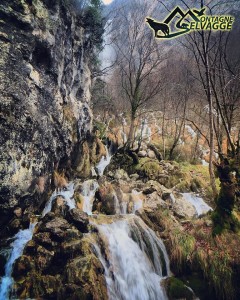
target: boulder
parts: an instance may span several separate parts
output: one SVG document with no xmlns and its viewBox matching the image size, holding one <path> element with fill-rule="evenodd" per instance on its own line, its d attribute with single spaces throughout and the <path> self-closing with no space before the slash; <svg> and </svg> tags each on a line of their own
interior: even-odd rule
<svg viewBox="0 0 240 300">
<path fill-rule="evenodd" d="M 156 157 L 155 153 L 153 152 L 155 151 L 149 150 L 148 151 L 147 156 L 152 159 L 155 159 Z"/>
<path fill-rule="evenodd" d="M 144 209 L 148 209 L 155 210 L 161 207 L 163 208 L 167 208 L 168 207 L 167 203 L 163 200 L 162 199 L 157 192 L 153 192 L 153 193 L 147 195 L 145 201 L 144 205 Z"/>
<path fill-rule="evenodd" d="M 16 278 L 17 277 L 25 276 L 26 274 L 34 268 L 34 262 L 31 258 L 30 256 L 23 255 L 17 259 L 14 264 L 13 271 L 12 275 Z"/>
<path fill-rule="evenodd" d="M 74 208 L 69 211 L 67 215 L 67 220 L 79 229 L 79 231 L 84 232 L 88 232 L 88 227 L 89 221 L 87 213 L 84 212 L 78 209 Z"/>
<path fill-rule="evenodd" d="M 181 196 L 179 195 L 174 195 L 175 197 L 175 203 L 173 203 L 172 208 L 175 215 L 179 218 L 192 218 L 197 216 L 197 213 L 195 207 Z"/>
<path fill-rule="evenodd" d="M 146 157 L 147 156 L 147 152 L 148 151 L 142 150 L 138 152 L 138 156 L 141 157 Z"/>
<path fill-rule="evenodd" d="M 150 180 L 144 185 L 143 190 L 143 194 L 150 194 L 154 192 L 158 192 L 161 196 L 162 192 L 162 187 L 158 182 L 153 180 Z"/>
<path fill-rule="evenodd" d="M 66 281 L 75 285 L 83 287 L 84 293 L 89 295 L 89 299 L 103 300 L 108 299 L 105 276 L 104 275 L 104 269 L 100 261 L 96 257 L 95 255 L 91 254 L 92 255 L 87 255 L 83 257 L 72 260 L 66 267 L 65 271 Z"/>
<path fill-rule="evenodd" d="M 59 217 L 53 217 L 53 219 L 52 219 L 46 223 L 45 224 L 43 220 L 39 223 L 38 228 L 38 232 L 50 232 L 51 234 L 51 238 L 55 240 L 60 240 L 64 239 L 65 235 L 65 231 L 71 227 L 69 223 L 64 219 Z M 49 217 L 52 217 L 49 213 L 47 217 L 47 215 L 43 218 L 47 218 L 45 220 Z"/>
<path fill-rule="evenodd" d="M 120 179 L 128 181 L 129 179 L 129 177 L 126 171 L 122 169 L 117 169 L 114 175 L 114 178 L 118 180 L 120 180 Z"/>
</svg>

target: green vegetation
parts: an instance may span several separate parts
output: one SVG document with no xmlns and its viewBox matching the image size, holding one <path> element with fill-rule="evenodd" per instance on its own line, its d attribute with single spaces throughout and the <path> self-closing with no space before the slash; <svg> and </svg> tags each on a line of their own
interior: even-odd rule
<svg viewBox="0 0 240 300">
<path fill-rule="evenodd" d="M 93 123 L 95 133 L 97 130 L 98 134 L 97 133 L 98 137 L 102 140 L 106 135 L 106 132 L 107 126 L 103 123 L 96 120 L 94 120 L 94 125 Z"/>
<path fill-rule="evenodd" d="M 193 294 L 182 281 L 174 277 L 169 277 L 171 278 L 167 279 L 167 293 L 170 300 L 181 299 L 191 300 L 194 299 L 193 296 Z"/>
<path fill-rule="evenodd" d="M 193 220 L 188 222 L 184 222 L 182 226 L 174 221 L 171 216 L 171 211 L 167 209 L 165 210 L 159 210 L 154 213 L 154 219 L 151 218 L 155 226 L 157 225 L 161 229 L 163 237 L 168 237 L 165 243 L 170 254 L 171 268 L 175 275 L 180 277 L 187 272 L 197 272 L 203 275 L 210 286 L 214 287 L 215 291 L 218 296 L 218 299 L 233 299 L 237 288 L 234 284 L 233 278 L 234 266 L 240 265 L 240 251 L 239 247 L 240 241 L 240 235 L 226 231 L 222 235 L 214 237 L 212 235 L 212 224 L 208 215 L 201 219 Z"/>
<path fill-rule="evenodd" d="M 156 179 L 159 175 L 163 173 L 163 169 L 162 167 L 157 160 L 155 160 L 145 157 L 147 158 L 142 158 L 139 160 L 139 164 L 135 166 L 135 170 L 142 176 L 151 179 Z"/>
</svg>

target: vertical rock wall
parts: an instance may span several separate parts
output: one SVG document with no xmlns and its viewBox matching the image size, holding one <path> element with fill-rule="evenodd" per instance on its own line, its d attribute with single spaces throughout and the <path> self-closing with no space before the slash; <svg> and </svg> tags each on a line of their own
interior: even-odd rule
<svg viewBox="0 0 240 300">
<path fill-rule="evenodd" d="M 49 179 L 54 168 L 56 168 L 61 160 L 67 161 L 76 147 L 91 130 L 91 111 L 89 107 L 91 78 L 91 73 L 89 67 L 88 55 L 92 48 L 89 38 L 86 34 L 80 9 L 71 9 L 67 0 L 3 0 L 0 4 L 0 140 L 0 205 L 1 223 L 8 219 L 16 206 L 26 207 L 35 201 L 39 207 L 44 198 L 43 194 L 48 191 Z"/>
</svg>

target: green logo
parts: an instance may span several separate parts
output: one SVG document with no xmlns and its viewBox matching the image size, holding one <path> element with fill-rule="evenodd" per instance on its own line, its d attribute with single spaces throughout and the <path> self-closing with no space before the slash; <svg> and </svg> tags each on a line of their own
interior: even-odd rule
<svg viewBox="0 0 240 300">
<path fill-rule="evenodd" d="M 195 9 L 190 9 L 186 11 L 182 10 L 178 5 L 167 17 L 162 23 L 157 21 L 151 17 L 147 17 L 146 21 L 150 27 L 154 32 L 155 38 L 160 39 L 169 39 L 174 38 L 181 35 L 186 34 L 196 30 L 227 31 L 231 31 L 234 21 L 234 17 L 229 15 L 205 15 L 206 8 L 205 7 L 199 10 Z"/>
</svg>

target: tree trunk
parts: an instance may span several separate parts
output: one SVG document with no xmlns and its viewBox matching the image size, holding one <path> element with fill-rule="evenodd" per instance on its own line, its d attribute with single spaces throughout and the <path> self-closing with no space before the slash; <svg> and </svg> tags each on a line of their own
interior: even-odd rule
<svg viewBox="0 0 240 300">
<path fill-rule="evenodd" d="M 131 120 L 129 133 L 128 138 L 126 145 L 126 148 L 129 149 L 133 146 L 134 140 L 134 136 L 135 122 L 136 118 L 135 117 L 135 113 L 132 113 L 131 116 Z"/>
<path fill-rule="evenodd" d="M 209 127 L 210 135 L 210 150 L 209 165 L 209 169 L 210 181 L 211 187 L 215 198 L 218 195 L 215 181 L 214 166 L 213 167 L 214 152 L 214 128 L 213 109 L 213 103 L 210 78 L 209 68 L 209 64 L 208 53 L 206 52 L 205 51 L 206 65 L 205 64 L 206 76 L 207 98 L 209 105 L 209 123 L 210 129 Z"/>
</svg>

